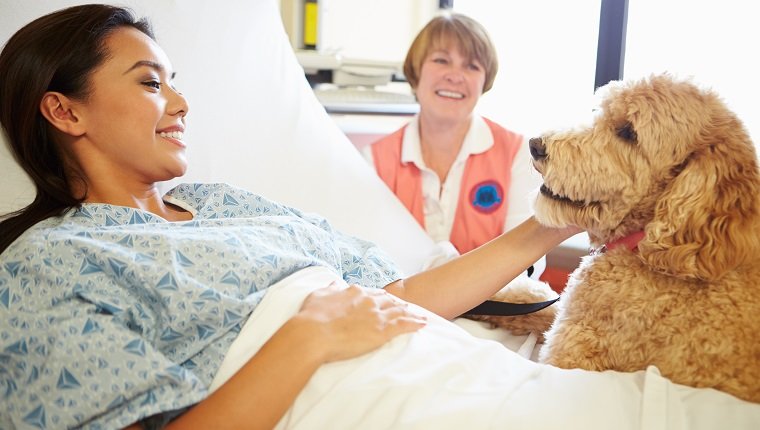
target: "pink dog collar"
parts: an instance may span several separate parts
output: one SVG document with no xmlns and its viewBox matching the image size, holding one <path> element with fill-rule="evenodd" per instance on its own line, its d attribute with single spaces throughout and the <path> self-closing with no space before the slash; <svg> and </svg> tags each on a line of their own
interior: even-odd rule
<svg viewBox="0 0 760 430">
<path fill-rule="evenodd" d="M 592 255 L 597 255 L 616 248 L 621 246 L 625 246 L 627 248 L 632 251 L 637 250 L 638 244 L 643 238 L 645 234 L 642 230 L 628 235 L 621 238 L 605 244 L 597 248 L 591 248 L 589 253 Z"/>
</svg>

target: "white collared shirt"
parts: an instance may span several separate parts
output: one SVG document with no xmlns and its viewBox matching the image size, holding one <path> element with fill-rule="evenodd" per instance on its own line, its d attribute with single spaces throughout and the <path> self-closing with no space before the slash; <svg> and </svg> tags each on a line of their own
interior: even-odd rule
<svg viewBox="0 0 760 430">
<path fill-rule="evenodd" d="M 407 126 L 403 137 L 401 158 L 403 162 L 412 162 L 421 170 L 425 224 L 428 234 L 436 241 L 448 241 L 450 236 L 455 216 L 462 180 L 467 159 L 471 155 L 485 152 L 493 146 L 493 135 L 483 117 L 473 115 L 472 123 L 465 137 L 463 144 L 442 185 L 437 174 L 425 164 L 422 156 L 417 115 Z M 516 155 L 512 168 L 512 176 L 508 197 L 508 207 L 504 230 L 511 229 L 532 215 L 532 203 L 536 191 L 541 183 L 541 176 L 532 168 L 527 142 L 523 142 Z M 363 156 L 374 167 L 370 144 L 362 149 Z"/>
<path fill-rule="evenodd" d="M 407 124 L 402 140 L 401 161 L 406 162 L 413 162 L 421 172 L 422 189 L 424 200 L 423 208 L 426 232 L 436 243 L 449 242 L 457 207 L 462 180 L 467 160 L 470 155 L 485 152 L 494 145 L 494 137 L 482 116 L 473 115 L 472 121 L 461 148 L 442 185 L 437 174 L 425 164 L 422 155 L 419 128 L 419 119 L 417 115 Z M 542 182 L 540 175 L 532 168 L 531 159 L 527 142 L 522 142 L 514 159 L 509 192 L 507 196 L 508 209 L 504 227 L 504 232 L 515 227 L 533 214 L 532 202 L 538 189 Z M 366 160 L 375 168 L 370 145 L 366 145 L 361 151 Z M 543 272 L 545 261 L 535 268 L 538 273 Z"/>
</svg>

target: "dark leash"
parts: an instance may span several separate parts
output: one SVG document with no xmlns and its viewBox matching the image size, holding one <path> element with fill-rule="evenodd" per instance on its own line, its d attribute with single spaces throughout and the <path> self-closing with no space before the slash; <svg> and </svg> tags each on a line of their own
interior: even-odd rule
<svg viewBox="0 0 760 430">
<path fill-rule="evenodd" d="M 536 312 L 545 308 L 553 304 L 559 300 L 559 296 L 551 300 L 541 302 L 524 304 L 520 303 L 512 303 L 488 300 L 462 315 L 497 316 L 513 316 L 524 315 Z M 527 275 L 530 277 L 534 271 L 532 264 L 527 270 Z"/>
<path fill-rule="evenodd" d="M 559 300 L 559 297 L 551 300 L 534 303 L 512 303 L 488 300 L 477 306 L 464 314 L 464 316 L 471 315 L 509 316 L 513 316 L 529 314 L 543 309 L 553 304 Z"/>
</svg>

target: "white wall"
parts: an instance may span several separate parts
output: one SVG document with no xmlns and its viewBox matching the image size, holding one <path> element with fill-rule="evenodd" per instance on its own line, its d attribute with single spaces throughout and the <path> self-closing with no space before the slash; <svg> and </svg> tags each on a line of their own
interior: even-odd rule
<svg viewBox="0 0 760 430">
<path fill-rule="evenodd" d="M 368 59 L 401 62 L 405 57 L 407 48 L 416 34 L 437 11 L 438 0 L 318 0 L 319 10 L 318 51 L 340 51 L 344 56 Z M 296 47 L 299 29 L 294 27 L 300 22 L 300 9 L 304 0 L 280 0 L 282 10 L 288 15 L 296 15 L 291 19 L 286 18 L 286 29 L 291 36 L 291 42 Z"/>
<path fill-rule="evenodd" d="M 592 108 L 600 7 L 600 0 L 454 0 L 454 9 L 477 20 L 487 29 L 497 50 L 500 66 L 493 88 L 483 96 L 478 106 L 478 112 L 513 130 L 532 137 L 545 130 L 574 125 L 589 118 Z"/>
<path fill-rule="evenodd" d="M 760 96 L 760 65 L 757 60 L 757 45 L 760 38 L 760 30 L 754 3 L 743 0 L 724 0 L 720 2 L 685 0 L 635 0 L 629 4 L 629 21 L 626 51 L 625 74 L 626 78 L 637 78 L 655 72 L 668 71 L 684 77 L 692 77 L 696 82 L 714 89 L 744 122 L 757 148 L 760 149 L 760 118 L 757 107 Z"/>
</svg>

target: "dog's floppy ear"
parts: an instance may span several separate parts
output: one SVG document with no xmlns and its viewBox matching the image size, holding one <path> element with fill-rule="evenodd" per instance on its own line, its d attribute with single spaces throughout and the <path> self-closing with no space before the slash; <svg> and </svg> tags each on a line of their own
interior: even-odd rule
<svg viewBox="0 0 760 430">
<path fill-rule="evenodd" d="M 642 258 L 657 271 L 685 279 L 716 280 L 760 252 L 757 223 L 758 221 L 760 186 L 756 155 L 751 141 L 738 120 L 728 113 L 721 121 L 713 121 L 711 129 L 701 135 L 704 140 L 695 146 L 696 150 L 686 161 L 673 172 L 674 176 L 656 205 L 654 219 L 646 228 L 646 238 L 638 245 Z"/>
</svg>

